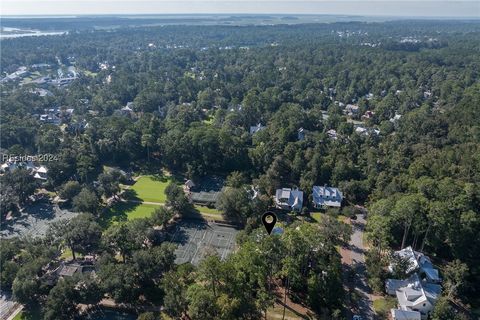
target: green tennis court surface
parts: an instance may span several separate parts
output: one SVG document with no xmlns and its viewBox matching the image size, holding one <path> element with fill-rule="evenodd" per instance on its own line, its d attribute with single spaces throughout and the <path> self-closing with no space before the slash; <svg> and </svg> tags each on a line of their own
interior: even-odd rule
<svg viewBox="0 0 480 320">
<path fill-rule="evenodd" d="M 208 223 L 198 220 L 184 220 L 177 224 L 170 234 L 170 241 L 179 245 L 175 251 L 176 257 L 175 263 L 180 264 L 189 262 L 196 265 L 210 252 L 217 252 L 220 257 L 224 259 L 232 252 L 235 246 L 235 239 L 238 231 L 235 227 L 224 224 Z"/>
</svg>

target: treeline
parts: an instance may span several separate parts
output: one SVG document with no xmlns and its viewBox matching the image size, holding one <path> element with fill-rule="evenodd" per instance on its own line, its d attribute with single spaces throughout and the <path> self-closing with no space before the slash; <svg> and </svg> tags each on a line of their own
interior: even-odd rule
<svg viewBox="0 0 480 320">
<path fill-rule="evenodd" d="M 12 84 L 2 85 L 1 145 L 5 152 L 17 154 L 47 152 L 59 155 L 60 161 L 49 163 L 48 189 L 61 191 L 71 179 L 91 188 L 107 164 L 151 172 L 165 166 L 190 178 L 207 175 L 226 175 L 239 170 L 265 195 L 272 195 L 276 187 L 299 186 L 308 194 L 313 185 L 335 185 L 344 192 L 347 204 L 366 204 L 372 213 L 368 229 L 381 248 L 397 248 L 409 243 L 441 262 L 456 259 L 468 265 L 468 283 L 477 283 L 480 276 L 478 267 L 479 195 L 476 186 L 480 185 L 479 75 L 480 67 L 478 23 L 393 22 L 384 24 L 347 24 L 264 27 L 182 27 L 125 29 L 109 32 L 92 32 L 40 39 L 19 39 L 2 42 L 2 66 L 25 65 L 27 57 L 75 57 L 79 68 L 97 72 L 95 76 L 84 76 L 65 90 L 54 90 L 55 96 L 42 98 L 28 92 L 29 86 L 18 88 Z M 73 118 L 64 124 L 85 121 L 90 125 L 82 131 L 70 133 L 57 126 L 41 124 L 31 116 L 52 105 L 75 108 Z M 366 41 L 416 36 L 421 40 L 429 36 L 435 37 L 442 45 L 413 51 L 361 46 Z M 367 110 L 375 113 L 361 125 L 381 130 L 379 135 L 362 136 L 356 133 L 354 125 L 343 113 L 341 104 L 357 103 L 360 110 L 356 120 Z M 134 112 L 128 116 L 121 114 L 120 109 L 132 100 Z M 3 198 L 22 187 L 8 184 L 2 191 Z M 479 296 L 473 284 L 460 293 L 470 297 Z M 258 123 L 267 127 L 252 136 L 248 128 Z M 335 31 L 356 31 L 355 35 L 340 38 Z M 98 63 L 108 61 L 108 70 L 97 70 Z M 335 129 L 339 138 L 333 140 L 326 132 Z M 298 140 L 299 128 L 305 129 L 305 139 Z M 238 48 L 250 38 L 250 49 Z M 175 43 L 189 47 L 166 49 Z M 244 220 L 248 215 L 235 212 Z M 154 42 L 158 49 L 147 47 Z M 229 45 L 235 48 L 218 48 Z"/>
</svg>

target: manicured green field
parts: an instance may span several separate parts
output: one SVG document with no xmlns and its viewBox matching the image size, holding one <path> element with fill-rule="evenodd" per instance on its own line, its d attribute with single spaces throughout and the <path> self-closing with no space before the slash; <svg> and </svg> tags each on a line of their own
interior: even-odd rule
<svg viewBox="0 0 480 320">
<path fill-rule="evenodd" d="M 161 207 L 158 205 L 148 204 L 144 204 L 129 202 L 119 202 L 107 210 L 102 216 L 100 224 L 104 227 L 107 228 L 109 225 L 120 222 L 134 219 L 150 217 L 156 208 Z"/>
<path fill-rule="evenodd" d="M 132 199 L 136 199 L 141 201 L 152 202 L 164 203 L 166 200 L 165 190 L 167 186 L 172 180 L 170 177 L 162 177 L 150 175 L 140 177 L 133 186 L 127 190 L 128 197 Z"/>
<path fill-rule="evenodd" d="M 210 208 L 205 206 L 196 205 L 193 207 L 201 213 L 205 213 L 217 215 L 221 215 L 222 213 L 218 210 L 214 208 Z"/>
</svg>

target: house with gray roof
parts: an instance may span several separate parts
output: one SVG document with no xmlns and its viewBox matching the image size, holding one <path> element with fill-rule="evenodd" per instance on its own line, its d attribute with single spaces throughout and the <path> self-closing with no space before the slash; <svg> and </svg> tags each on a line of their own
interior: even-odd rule
<svg viewBox="0 0 480 320">
<path fill-rule="evenodd" d="M 337 208 L 341 207 L 341 205 L 343 198 L 343 194 L 339 189 L 334 187 L 330 187 L 325 185 L 326 186 L 313 186 L 312 190 L 313 202 L 313 206 L 316 208 L 320 208 L 333 207 Z"/>
<path fill-rule="evenodd" d="M 409 266 L 406 271 L 407 274 L 414 272 L 417 272 L 430 283 L 441 283 L 442 279 L 440 278 L 438 270 L 433 265 L 429 257 L 423 254 L 422 252 L 414 251 L 411 246 L 409 246 L 401 250 L 394 252 L 394 256 L 395 255 L 409 262 Z M 391 273 L 394 267 L 391 263 L 388 268 Z"/>
<path fill-rule="evenodd" d="M 441 286 L 436 284 L 432 284 L 421 281 L 416 273 L 415 275 L 411 277 L 406 285 L 397 289 L 396 291 L 396 295 L 398 302 L 398 310 L 410 311 L 412 316 L 415 312 L 419 313 L 416 315 L 417 319 L 419 314 L 421 319 L 427 319 L 430 314 L 433 310 L 436 303 L 440 296 L 441 290 Z"/>
<path fill-rule="evenodd" d="M 430 258 L 420 252 L 414 251 L 410 246 L 393 253 L 398 257 L 408 262 L 408 266 L 406 272 L 410 274 L 409 278 L 403 280 L 395 279 L 387 279 L 385 286 L 386 292 L 390 295 L 396 296 L 398 301 L 398 309 L 391 309 L 392 319 L 397 320 L 410 320 L 427 319 L 434 307 L 441 294 L 441 287 L 439 284 L 441 280 L 437 269 L 433 267 Z M 390 263 L 389 270 L 393 271 L 394 265 Z"/>
<path fill-rule="evenodd" d="M 260 123 L 258 123 L 258 124 L 254 126 L 250 126 L 250 134 L 252 135 L 266 128 L 265 126 L 264 126 Z"/>
<path fill-rule="evenodd" d="M 289 210 L 300 212 L 303 206 L 303 191 L 297 189 L 285 188 L 277 189 L 274 199 L 275 205 L 278 209 Z"/>
<path fill-rule="evenodd" d="M 416 311 L 412 311 L 397 309 L 391 309 L 391 318 L 395 320 L 421 320 L 421 315 L 420 313 Z"/>
</svg>

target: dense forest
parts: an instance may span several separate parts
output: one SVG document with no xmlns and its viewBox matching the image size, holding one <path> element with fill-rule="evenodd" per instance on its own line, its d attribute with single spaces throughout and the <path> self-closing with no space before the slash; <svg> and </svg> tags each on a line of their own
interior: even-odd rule
<svg viewBox="0 0 480 320">
<path fill-rule="evenodd" d="M 300 187 L 308 197 L 314 185 L 337 185 L 345 194 L 346 206 L 361 205 L 368 209 L 367 237 L 374 249 L 368 253 L 369 283 L 381 291 L 385 277 L 384 252 L 409 245 L 428 254 L 440 265 L 458 264 L 466 270 L 451 295 L 469 305 L 478 305 L 480 274 L 480 54 L 480 24 L 474 22 L 402 21 L 379 23 L 347 23 L 234 27 L 212 26 L 179 26 L 120 28 L 106 31 L 78 31 L 63 35 L 2 40 L 1 77 L 22 67 L 46 62 L 52 66 L 74 65 L 81 74 L 69 87 L 46 86 L 54 94 L 41 97 L 32 93 L 35 84 L 1 83 L 1 146 L 3 154 L 55 154 L 60 161 L 48 162 L 49 178 L 45 188 L 76 199 L 76 208 L 86 213 L 71 221 L 70 233 L 54 225 L 46 239 L 2 241 L 2 281 L 25 306 L 45 305 L 44 319 L 66 319 L 74 312 L 76 303 L 94 304 L 105 294 L 119 302 L 144 301 L 163 304 L 168 315 L 177 318 L 187 314 L 193 319 L 257 319 L 272 304 L 269 286 L 278 279 L 294 293 L 305 293 L 310 307 L 318 314 L 340 319 L 342 300 L 340 258 L 335 248 L 350 233 L 333 218 L 318 226 L 287 227 L 284 242 L 268 237 L 259 240 L 258 209 L 268 206 L 275 189 L 288 185 Z M 181 213 L 188 205 L 171 189 L 169 200 L 174 212 L 157 212 L 152 217 L 101 230 L 96 220 L 101 213 L 100 202 L 116 193 L 120 177 L 102 172 L 104 164 L 138 172 L 157 172 L 163 169 L 192 179 L 212 175 L 227 177 L 228 191 L 222 196 L 226 214 L 246 227 L 237 241 L 239 249 L 224 261 L 213 255 L 196 267 L 189 265 L 175 266 L 172 246 L 154 236 L 151 226 L 164 224 L 175 212 Z M 51 287 L 40 275 L 47 262 L 58 254 L 58 247 L 70 243 L 73 252 L 101 254 L 97 279 L 75 279 Z M 21 207 L 37 187 L 25 171 L 20 170 L 1 176 L 1 215 Z M 62 126 L 40 122 L 37 115 L 52 107 L 60 107 Z M 258 187 L 263 203 L 250 204 L 243 187 L 252 184 Z M 348 116 L 343 112 L 346 104 L 359 105 L 358 115 Z M 356 130 L 360 121 L 365 128 L 379 130 L 379 134 L 359 134 Z M 252 136 L 248 128 L 259 123 L 266 127 Z M 133 110 L 127 115 L 121 111 L 131 101 Z M 262 253 L 276 251 L 269 262 Z M 306 132 L 304 139 L 297 138 L 300 127 Z M 74 287 L 80 283 L 86 287 L 78 293 Z M 336 131 L 334 139 L 327 132 Z"/>
</svg>

